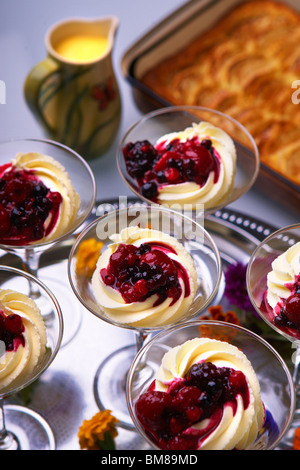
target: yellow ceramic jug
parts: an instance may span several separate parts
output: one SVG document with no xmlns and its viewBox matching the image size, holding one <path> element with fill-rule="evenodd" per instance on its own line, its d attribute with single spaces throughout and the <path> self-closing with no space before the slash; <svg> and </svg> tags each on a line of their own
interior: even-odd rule
<svg viewBox="0 0 300 470">
<path fill-rule="evenodd" d="M 115 36 L 119 22 L 115 16 L 96 19 L 69 19 L 56 24 L 48 31 L 45 41 L 48 55 L 45 59 L 32 68 L 26 79 L 24 86 L 25 99 L 29 107 L 47 132 L 47 136 L 68 146 L 79 152 L 84 158 L 89 159 L 102 155 L 112 144 L 117 134 L 120 122 L 121 106 L 120 94 L 112 63 L 112 54 Z"/>
</svg>

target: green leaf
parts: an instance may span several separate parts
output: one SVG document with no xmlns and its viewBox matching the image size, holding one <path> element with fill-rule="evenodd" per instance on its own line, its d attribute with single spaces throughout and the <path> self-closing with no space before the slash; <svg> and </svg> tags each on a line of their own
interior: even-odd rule
<svg viewBox="0 0 300 470">
<path fill-rule="evenodd" d="M 104 440 L 97 439 L 97 445 L 98 445 L 100 450 L 115 450 L 115 444 L 114 440 L 111 435 L 109 431 L 106 431 L 104 434 Z"/>
</svg>

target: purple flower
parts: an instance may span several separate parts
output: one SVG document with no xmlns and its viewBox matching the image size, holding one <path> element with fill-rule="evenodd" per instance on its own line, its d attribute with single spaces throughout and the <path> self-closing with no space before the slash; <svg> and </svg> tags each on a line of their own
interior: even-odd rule
<svg viewBox="0 0 300 470">
<path fill-rule="evenodd" d="M 249 298 L 246 285 L 246 278 L 247 264 L 245 265 L 240 262 L 230 265 L 225 273 L 225 288 L 224 295 L 231 304 L 236 306 L 242 310 L 247 312 L 256 312 Z"/>
</svg>

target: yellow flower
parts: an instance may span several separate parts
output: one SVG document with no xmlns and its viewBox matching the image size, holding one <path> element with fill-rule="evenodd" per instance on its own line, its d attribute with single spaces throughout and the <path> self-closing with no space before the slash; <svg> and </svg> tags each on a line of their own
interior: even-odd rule
<svg viewBox="0 0 300 470">
<path fill-rule="evenodd" d="M 81 449 L 92 450 L 113 450 L 115 447 L 114 443 L 114 439 L 118 434 L 116 427 L 118 420 L 112 415 L 110 410 L 105 410 L 99 412 L 95 415 L 89 420 L 84 420 L 80 428 L 78 433 L 79 443 Z"/>
<path fill-rule="evenodd" d="M 101 250 L 103 246 L 103 243 L 92 238 L 93 239 L 84 240 L 79 246 L 77 254 L 76 269 L 78 274 L 88 275 L 92 275 L 95 270 L 96 266 Z"/>
</svg>

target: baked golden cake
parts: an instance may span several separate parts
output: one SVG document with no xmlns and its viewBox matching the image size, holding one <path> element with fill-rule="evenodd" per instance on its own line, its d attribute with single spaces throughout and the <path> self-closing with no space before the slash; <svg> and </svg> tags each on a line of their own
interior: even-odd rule
<svg viewBox="0 0 300 470">
<path fill-rule="evenodd" d="M 141 81 L 158 95 L 175 105 L 197 105 L 219 110 L 232 117 L 245 126 L 255 139 L 259 149 L 262 162 L 295 183 L 300 184 L 300 135 L 299 124 L 300 106 L 293 102 L 292 97 L 295 92 L 291 85 L 300 78 L 300 15 L 287 5 L 270 0 L 253 0 L 242 4 L 231 11 L 208 31 L 194 40 L 190 44 L 147 72 Z"/>
</svg>

